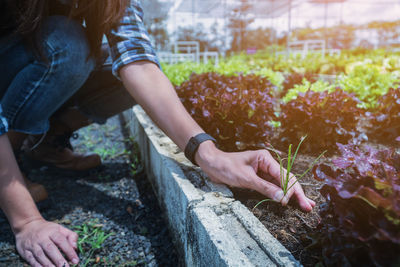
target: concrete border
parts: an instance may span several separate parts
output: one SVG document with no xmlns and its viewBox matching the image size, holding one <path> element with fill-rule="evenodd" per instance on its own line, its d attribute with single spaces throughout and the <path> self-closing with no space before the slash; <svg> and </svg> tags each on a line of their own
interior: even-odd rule
<svg viewBox="0 0 400 267">
<path fill-rule="evenodd" d="M 186 266 L 301 266 L 288 250 L 281 245 L 249 210 L 238 201 L 234 201 L 232 193 L 227 187 L 210 183 L 199 168 L 192 165 L 172 141 L 156 127 L 140 106 L 136 106 L 131 110 L 124 112 L 124 118 L 128 122 L 130 132 L 139 145 L 146 172 L 158 197 L 160 204 L 167 214 L 169 225 L 172 230 L 175 242 L 184 259 Z"/>
</svg>

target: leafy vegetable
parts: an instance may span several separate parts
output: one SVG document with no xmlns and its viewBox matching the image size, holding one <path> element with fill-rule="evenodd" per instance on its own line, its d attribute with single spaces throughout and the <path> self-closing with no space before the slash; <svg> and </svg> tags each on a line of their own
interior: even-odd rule
<svg viewBox="0 0 400 267">
<path fill-rule="evenodd" d="M 379 66 L 371 64 L 366 64 L 360 63 L 351 67 L 348 75 L 342 77 L 339 81 L 339 85 L 344 91 L 351 92 L 355 93 L 358 98 L 364 102 L 362 107 L 371 108 L 375 108 L 377 104 L 377 99 L 388 92 L 389 88 L 393 87 L 397 80 L 396 75 L 391 73 L 383 72 Z"/>
<path fill-rule="evenodd" d="M 316 82 L 312 83 L 309 81 L 305 79 L 303 79 L 302 83 L 297 84 L 296 83 L 292 89 L 288 90 L 287 94 L 282 98 L 283 102 L 286 103 L 292 100 L 296 99 L 300 92 L 301 93 L 305 93 L 310 90 L 314 92 L 322 92 L 327 91 L 331 92 L 335 90 L 335 86 L 331 85 L 327 82 L 320 80 Z"/>
<path fill-rule="evenodd" d="M 282 86 L 284 88 L 283 89 L 280 96 L 283 97 L 289 90 L 290 89 L 294 88 L 294 86 L 302 83 L 304 79 L 312 83 L 316 82 L 315 74 L 308 72 L 304 73 L 306 74 L 294 72 L 286 75 L 285 74 L 285 79 Z"/>
<path fill-rule="evenodd" d="M 378 107 L 376 111 L 368 114 L 372 117 L 372 125 L 369 129 L 369 134 L 373 139 L 377 140 L 382 143 L 389 144 L 395 143 L 395 139 L 400 136 L 400 88 L 395 89 L 391 88 L 388 93 L 381 97 L 378 101 Z"/>
<path fill-rule="evenodd" d="M 163 70 L 166 75 L 174 86 L 180 86 L 184 82 L 188 80 L 193 73 L 200 74 L 210 72 L 214 72 L 226 76 L 237 76 L 240 74 L 254 74 L 263 77 L 268 78 L 272 84 L 280 88 L 284 78 L 282 74 L 264 66 L 262 64 L 258 65 L 254 65 L 250 63 L 245 61 L 241 58 L 234 57 L 227 60 L 221 61 L 217 67 L 213 63 L 203 64 L 199 64 L 192 62 L 188 62 L 171 65 L 163 64 Z"/>
<path fill-rule="evenodd" d="M 213 73 L 205 73 L 203 74 L 193 74 L 190 80 L 177 87 L 178 94 L 189 113 L 200 125 L 203 129 L 216 138 L 220 147 L 227 151 L 235 151 L 258 147 L 264 147 L 271 133 L 272 127 L 268 121 L 275 119 L 273 107 L 275 102 L 271 94 L 275 88 L 268 79 L 253 75 L 245 75 L 239 74 L 238 76 L 228 77 Z"/>
<path fill-rule="evenodd" d="M 356 127 L 360 118 L 364 111 L 356 106 L 360 101 L 353 95 L 345 92 L 337 88 L 335 91 L 331 92 L 326 91 L 316 92 L 309 90 L 304 93 L 298 93 L 298 97 L 281 106 L 281 113 L 278 119 L 281 123 L 282 132 L 280 133 L 280 137 L 277 143 L 283 146 L 297 142 L 301 136 L 308 135 L 309 139 L 305 146 L 305 152 L 310 153 L 318 154 L 327 149 L 331 154 L 336 148 L 336 142 L 346 143 L 354 138 L 359 138 L 362 136 Z"/>
<path fill-rule="evenodd" d="M 315 178 L 325 183 L 321 190 L 322 195 L 326 197 L 327 201 L 320 214 L 322 219 L 319 227 L 323 234 L 319 237 L 322 244 L 324 257 L 327 265 L 343 266 L 349 263 L 355 266 L 394 266 L 400 263 L 400 208 L 400 154 L 393 149 L 377 150 L 369 147 L 363 150 L 354 145 L 347 145 L 337 144 L 341 155 L 333 161 L 333 166 L 322 164 L 313 168 Z"/>
</svg>

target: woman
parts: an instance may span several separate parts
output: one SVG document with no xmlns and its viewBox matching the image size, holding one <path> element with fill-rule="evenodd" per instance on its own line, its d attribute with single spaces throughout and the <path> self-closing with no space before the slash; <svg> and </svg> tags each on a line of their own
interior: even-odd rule
<svg viewBox="0 0 400 267">
<path fill-rule="evenodd" d="M 266 150 L 226 153 L 217 149 L 213 142 L 188 114 L 179 100 L 172 86 L 160 69 L 157 59 L 142 22 L 142 11 L 137 0 L 48 0 L 1 0 L 2 23 L 0 33 L 0 64 L 2 72 L 0 80 L 0 97 L 2 110 L 0 114 L 0 205 L 7 217 L 15 235 L 18 253 L 33 266 L 69 266 L 68 261 L 75 264 L 79 261 L 76 251 L 77 234 L 63 227 L 44 220 L 37 209 L 18 166 L 13 152 L 20 149 L 24 140 L 27 153 L 32 157 L 68 169 L 87 169 L 100 164 L 96 156 L 85 156 L 74 154 L 68 141 L 71 132 L 93 121 L 101 121 L 133 104 L 132 100 L 126 101 L 125 92 L 120 90 L 120 80 L 130 95 L 142 106 L 155 122 L 186 154 L 194 163 L 199 165 L 212 181 L 255 190 L 285 205 L 294 194 L 302 210 L 309 211 L 316 204 L 305 196 L 299 184 L 294 186 L 285 198 L 279 186 L 280 166 Z M 112 71 L 105 65 L 101 47 L 103 34 L 107 36 L 112 58 Z M 268 182 L 260 176 L 273 176 L 273 182 Z M 111 71 L 118 79 L 111 78 Z M 85 162 L 81 167 L 77 162 Z"/>
</svg>

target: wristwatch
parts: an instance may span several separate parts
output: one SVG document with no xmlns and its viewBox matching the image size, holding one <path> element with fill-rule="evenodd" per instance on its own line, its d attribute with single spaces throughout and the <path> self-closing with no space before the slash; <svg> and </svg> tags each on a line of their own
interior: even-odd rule
<svg viewBox="0 0 400 267">
<path fill-rule="evenodd" d="M 210 140 L 216 143 L 216 140 L 211 136 L 205 133 L 200 133 L 193 137 L 191 137 L 188 143 L 185 148 L 184 153 L 187 158 L 195 165 L 198 166 L 198 165 L 195 161 L 195 153 L 196 153 L 198 149 L 200 144 L 206 141 Z"/>
</svg>

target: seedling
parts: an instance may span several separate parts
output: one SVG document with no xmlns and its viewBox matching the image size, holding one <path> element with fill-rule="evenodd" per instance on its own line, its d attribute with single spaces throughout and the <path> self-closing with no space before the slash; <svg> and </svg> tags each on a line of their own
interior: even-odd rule
<svg viewBox="0 0 400 267">
<path fill-rule="evenodd" d="M 314 166 L 317 162 L 327 151 L 325 151 L 318 156 L 312 163 L 308 168 L 308 169 L 301 174 L 297 175 L 291 175 L 291 171 L 296 160 L 298 152 L 300 148 L 302 143 L 303 143 L 307 136 L 301 137 L 301 139 L 296 149 L 294 154 L 292 156 L 292 144 L 289 145 L 287 158 L 282 158 L 277 150 L 272 147 L 267 149 L 275 153 L 278 159 L 280 166 L 280 177 L 281 187 L 285 197 L 290 189 L 306 175 Z M 264 199 L 256 204 L 253 209 L 253 210 L 261 204 L 268 201 L 275 201 L 271 199 Z M 284 164 L 285 160 L 287 162 L 286 171 L 284 171 Z M 296 179 L 292 184 L 291 179 Z"/>
<path fill-rule="evenodd" d="M 90 266 L 97 260 L 93 258 L 93 254 L 97 251 L 102 248 L 102 246 L 106 239 L 115 234 L 113 233 L 106 234 L 102 229 L 102 226 L 93 222 L 89 222 L 84 224 L 80 226 L 76 226 L 75 229 L 79 237 L 78 244 L 78 249 L 80 254 L 84 260 L 78 265 L 82 267 Z"/>
</svg>

